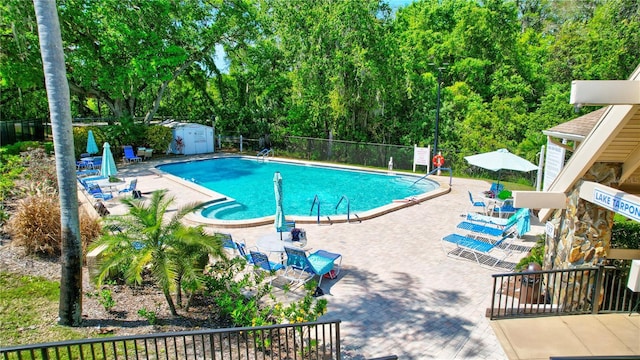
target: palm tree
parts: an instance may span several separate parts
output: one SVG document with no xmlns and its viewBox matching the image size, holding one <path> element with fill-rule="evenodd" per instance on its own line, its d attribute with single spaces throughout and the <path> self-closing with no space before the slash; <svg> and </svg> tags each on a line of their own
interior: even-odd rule
<svg viewBox="0 0 640 360">
<path fill-rule="evenodd" d="M 144 270 L 148 269 L 163 293 L 172 314 L 177 315 L 175 304 L 170 293 L 181 288 L 183 283 L 188 283 L 191 290 L 201 289 L 203 285 L 203 271 L 209 255 L 215 258 L 225 258 L 221 236 L 206 234 L 202 227 L 187 227 L 180 220 L 199 205 L 191 204 L 179 208 L 170 219 L 164 219 L 169 207 L 174 201 L 174 197 L 168 197 L 165 190 L 154 191 L 149 200 L 126 198 L 121 201 L 129 207 L 129 214 L 105 218 L 107 228 L 119 230 L 105 235 L 92 244 L 91 248 L 103 247 L 100 270 L 96 282 L 100 284 L 115 272 L 122 275 L 128 284 L 142 284 Z"/>
<path fill-rule="evenodd" d="M 61 232 L 62 262 L 59 305 L 59 323 L 62 325 L 79 326 L 82 320 L 82 247 L 79 222 L 77 189 L 75 169 L 75 162 L 69 88 L 66 76 L 66 72 L 60 27 L 55 0 L 34 0 L 34 6 L 38 28 L 40 47 L 49 106 L 56 162 L 56 170 L 58 182 L 61 214 Z"/>
</svg>

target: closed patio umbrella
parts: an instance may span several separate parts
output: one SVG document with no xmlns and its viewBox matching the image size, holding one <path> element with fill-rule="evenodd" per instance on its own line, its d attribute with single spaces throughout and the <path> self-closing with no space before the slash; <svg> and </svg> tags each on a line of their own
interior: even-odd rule
<svg viewBox="0 0 640 360">
<path fill-rule="evenodd" d="M 275 172 L 273 180 L 274 184 L 275 200 L 276 204 L 276 208 L 275 219 L 274 224 L 277 231 L 279 232 L 282 240 L 282 231 L 286 231 L 286 222 L 283 207 L 282 178 L 280 172 Z"/>
<path fill-rule="evenodd" d="M 93 154 L 97 154 L 99 151 L 99 149 L 96 143 L 92 130 L 89 130 L 88 133 L 86 152 L 91 155 Z"/>
<path fill-rule="evenodd" d="M 492 171 L 511 170 L 523 172 L 527 172 L 539 169 L 536 165 L 523 158 L 511 153 L 506 149 L 500 149 L 495 151 L 468 156 L 464 157 L 470 165 L 477 166 Z M 500 182 L 500 174 L 497 181 Z"/>
<path fill-rule="evenodd" d="M 101 176 L 106 177 L 114 176 L 117 174 L 117 170 L 114 158 L 110 149 L 110 146 L 108 142 L 105 142 L 103 146 L 102 162 L 101 169 Z"/>
</svg>

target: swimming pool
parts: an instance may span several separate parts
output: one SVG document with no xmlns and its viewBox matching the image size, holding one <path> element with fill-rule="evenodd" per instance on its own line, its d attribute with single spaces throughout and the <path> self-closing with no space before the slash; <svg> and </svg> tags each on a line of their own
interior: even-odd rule
<svg viewBox="0 0 640 360">
<path fill-rule="evenodd" d="M 426 193 L 439 187 L 438 183 L 427 179 L 416 182 L 419 177 L 415 176 L 357 170 L 280 161 L 259 161 L 252 157 L 222 157 L 213 159 L 158 165 L 158 169 L 224 195 L 228 199 L 210 204 L 201 211 L 201 215 L 207 218 L 221 220 L 243 220 L 273 216 L 275 212 L 275 202 L 273 178 L 275 172 L 280 172 L 283 179 L 283 207 L 287 217 L 301 217 L 318 216 L 318 202 L 320 216 L 346 215 L 348 210 L 352 216 L 364 212 Z"/>
</svg>

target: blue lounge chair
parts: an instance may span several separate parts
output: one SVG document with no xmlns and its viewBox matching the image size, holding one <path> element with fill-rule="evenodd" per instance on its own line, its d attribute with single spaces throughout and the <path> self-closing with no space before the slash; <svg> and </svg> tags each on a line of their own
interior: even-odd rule
<svg viewBox="0 0 640 360">
<path fill-rule="evenodd" d="M 508 218 L 500 218 L 472 213 L 469 213 L 466 220 L 460 224 L 467 223 L 469 224 L 459 225 L 457 226 L 461 228 L 470 228 L 474 226 L 481 226 L 489 228 L 497 228 L 504 232 L 509 229 L 515 228 L 516 237 L 521 237 L 530 230 L 530 212 L 528 208 L 521 208 Z"/>
<path fill-rule="evenodd" d="M 130 146 L 124 146 L 124 158 L 125 162 L 135 162 L 142 161 L 142 158 L 135 155 L 132 147 Z"/>
<path fill-rule="evenodd" d="M 459 258 L 474 261 L 483 266 L 494 267 L 503 260 L 510 254 L 508 247 L 502 249 L 501 245 L 505 240 L 509 238 L 508 234 L 503 236 L 495 242 L 488 241 L 485 239 L 472 237 L 453 233 L 442 238 L 442 246 L 447 256 Z M 455 244 L 455 248 L 450 250 L 445 247 L 445 243 Z M 496 252 L 503 252 L 498 258 Z"/>
</svg>

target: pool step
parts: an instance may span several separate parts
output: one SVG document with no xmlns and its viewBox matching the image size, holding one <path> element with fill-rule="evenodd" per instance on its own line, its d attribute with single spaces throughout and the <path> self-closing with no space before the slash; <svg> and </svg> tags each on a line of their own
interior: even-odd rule
<svg viewBox="0 0 640 360">
<path fill-rule="evenodd" d="M 220 219 L 227 215 L 244 211 L 248 208 L 244 204 L 238 203 L 234 201 L 229 201 L 231 202 L 226 202 L 218 204 L 211 206 L 207 209 L 206 216 L 207 218 L 216 219 Z"/>
</svg>

